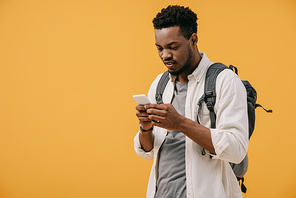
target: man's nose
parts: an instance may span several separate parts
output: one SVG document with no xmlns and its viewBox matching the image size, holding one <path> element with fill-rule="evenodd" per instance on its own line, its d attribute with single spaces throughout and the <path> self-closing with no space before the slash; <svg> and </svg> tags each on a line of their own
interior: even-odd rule
<svg viewBox="0 0 296 198">
<path fill-rule="evenodd" d="M 162 60 L 171 59 L 172 58 L 172 54 L 171 54 L 170 50 L 164 49 L 162 53 L 162 57 L 161 55 Z"/>
</svg>

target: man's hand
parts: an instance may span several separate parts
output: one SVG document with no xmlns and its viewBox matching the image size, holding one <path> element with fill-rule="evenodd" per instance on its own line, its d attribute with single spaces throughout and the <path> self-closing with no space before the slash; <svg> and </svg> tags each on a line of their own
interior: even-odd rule
<svg viewBox="0 0 296 198">
<path fill-rule="evenodd" d="M 148 115 L 148 120 L 152 121 L 152 125 L 155 126 L 161 127 L 170 130 L 179 130 L 180 126 L 180 121 L 181 123 L 184 118 L 183 116 L 179 114 L 173 106 L 172 104 L 159 104 L 161 105 L 153 104 L 148 104 L 143 107 L 147 109 L 146 112 Z"/>
<path fill-rule="evenodd" d="M 144 130 L 148 130 L 153 127 L 151 120 L 147 117 L 149 116 L 144 105 L 140 105 L 136 106 L 136 108 L 137 112 L 136 115 L 141 123 L 143 131 Z"/>
<path fill-rule="evenodd" d="M 149 116 L 144 105 L 138 105 L 136 108 L 137 112 L 136 115 L 141 123 L 143 131 L 144 130 L 148 130 L 152 128 L 152 121 L 147 117 Z M 154 135 L 151 130 L 150 132 L 140 133 L 139 136 L 139 140 L 142 147 L 146 152 L 148 152 L 152 150 L 154 145 Z"/>
</svg>

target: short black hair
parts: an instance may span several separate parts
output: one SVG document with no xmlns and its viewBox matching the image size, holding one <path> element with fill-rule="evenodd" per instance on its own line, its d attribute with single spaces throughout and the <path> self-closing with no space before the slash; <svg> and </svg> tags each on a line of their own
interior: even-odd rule
<svg viewBox="0 0 296 198">
<path fill-rule="evenodd" d="M 159 29 L 166 28 L 174 26 L 179 26 L 180 28 L 180 34 L 189 40 L 191 36 L 193 33 L 197 33 L 197 16 L 192 10 L 187 7 L 176 5 L 170 5 L 166 8 L 163 8 L 156 16 L 153 20 L 153 25 L 155 29 Z"/>
</svg>

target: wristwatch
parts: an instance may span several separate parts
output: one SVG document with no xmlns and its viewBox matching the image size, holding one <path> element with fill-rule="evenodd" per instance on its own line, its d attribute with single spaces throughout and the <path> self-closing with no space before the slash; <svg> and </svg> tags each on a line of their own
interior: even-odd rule
<svg viewBox="0 0 296 198">
<path fill-rule="evenodd" d="M 144 130 L 143 131 L 141 122 L 139 122 L 140 132 L 141 134 L 147 132 L 152 131 L 153 130 L 153 126 L 149 129 L 148 130 Z"/>
</svg>

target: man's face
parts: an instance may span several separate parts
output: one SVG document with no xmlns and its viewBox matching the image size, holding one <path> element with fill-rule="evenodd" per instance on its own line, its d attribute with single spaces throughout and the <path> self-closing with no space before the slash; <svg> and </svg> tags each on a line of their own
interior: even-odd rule
<svg viewBox="0 0 296 198">
<path fill-rule="evenodd" d="M 172 26 L 174 27 L 170 27 L 161 29 L 155 29 L 155 38 L 156 44 L 158 51 L 160 57 L 168 69 L 168 70 L 172 75 L 177 76 L 181 74 L 184 70 L 190 69 L 192 56 L 193 53 L 190 45 L 190 41 L 188 40 L 179 33 L 179 26 Z"/>
</svg>

